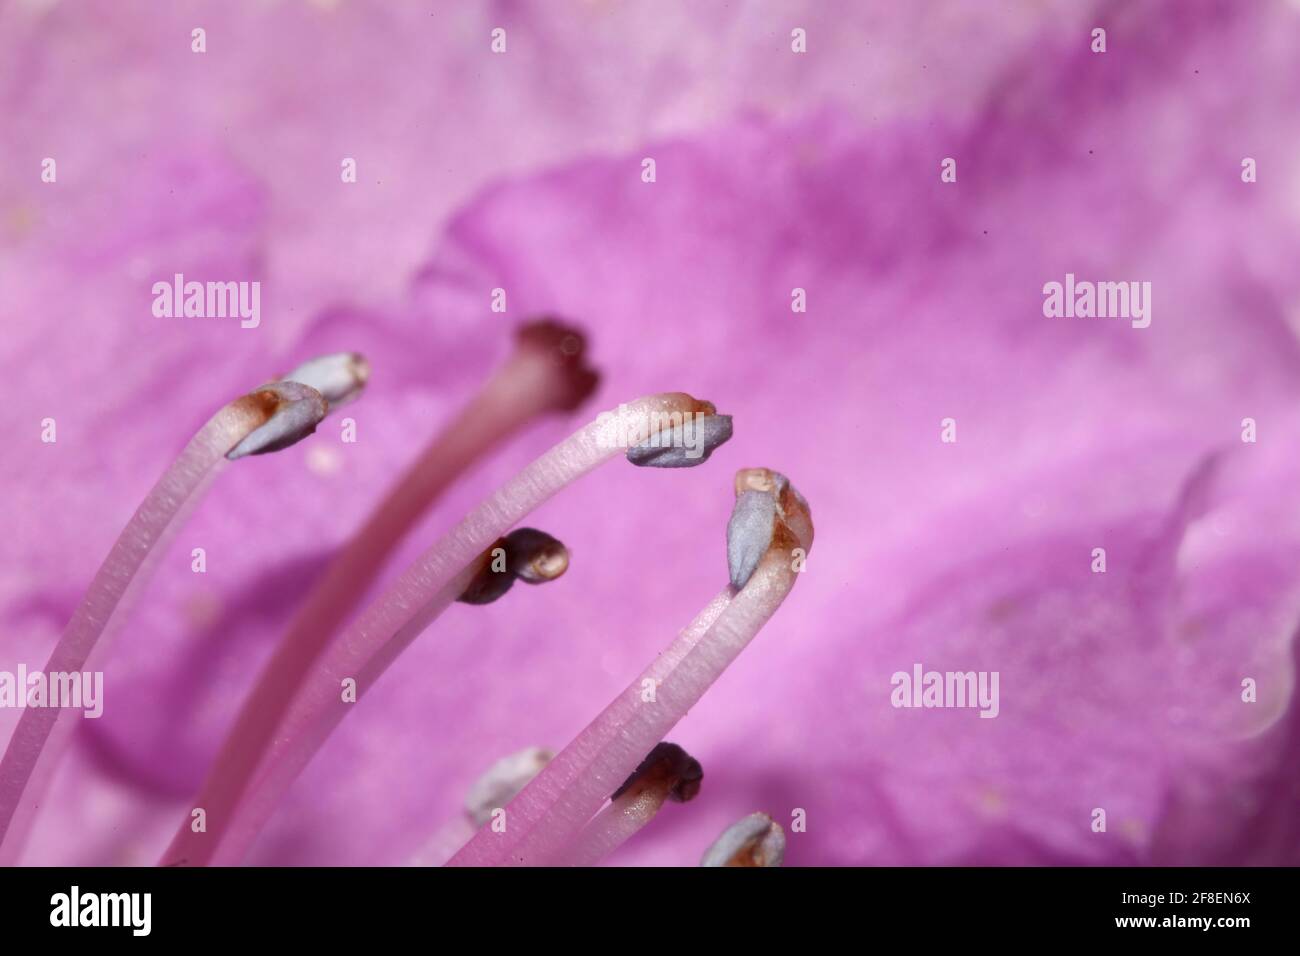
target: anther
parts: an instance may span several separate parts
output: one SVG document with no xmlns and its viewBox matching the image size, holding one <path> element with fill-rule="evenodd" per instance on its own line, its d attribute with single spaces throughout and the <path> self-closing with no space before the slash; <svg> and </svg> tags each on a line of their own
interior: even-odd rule
<svg viewBox="0 0 1300 956">
<path fill-rule="evenodd" d="M 667 742 L 661 742 L 655 746 L 643 761 L 611 796 L 611 800 L 617 800 L 631 791 L 634 796 L 646 790 L 658 790 L 674 802 L 687 802 L 697 795 L 701 787 L 703 773 L 701 764 L 684 751 L 679 745 Z"/>
<path fill-rule="evenodd" d="M 331 411 L 357 398 L 363 390 L 370 376 L 370 366 L 366 359 L 358 353 L 342 352 L 321 356 L 308 360 L 282 377 L 281 381 L 297 382 L 315 388 L 328 401 Z"/>
<path fill-rule="evenodd" d="M 737 588 L 743 587 L 757 568 L 760 561 L 771 545 L 777 516 L 776 500 L 772 495 L 761 491 L 746 490 L 737 497 L 727 528 L 727 557 L 731 584 Z"/>
<path fill-rule="evenodd" d="M 753 813 L 728 827 L 719 838 L 706 852 L 701 861 L 701 867 L 779 867 L 782 863 L 786 841 L 783 828 L 764 813 Z"/>
<path fill-rule="evenodd" d="M 659 432 L 626 450 L 627 461 L 641 467 L 672 468 L 693 467 L 707 461 L 714 450 L 732 437 L 733 429 L 731 416 L 696 412 L 686 414 L 681 422 L 670 428 Z"/>
<path fill-rule="evenodd" d="M 569 565 L 569 553 L 561 541 L 544 532 L 530 528 L 520 528 L 497 540 L 484 556 L 480 570 L 457 600 L 464 603 L 480 605 L 494 602 L 510 590 L 516 578 L 530 584 L 539 584 L 554 580 L 563 575 Z"/>
<path fill-rule="evenodd" d="M 564 574 L 569 564 L 569 553 L 563 544 L 552 536 L 536 529 L 520 528 L 511 532 L 504 538 L 507 568 L 519 579 L 530 584 L 539 584 L 554 580 Z"/>
<path fill-rule="evenodd" d="M 234 460 L 250 455 L 263 454 L 287 448 L 313 433 L 328 411 L 328 404 L 320 392 L 311 386 L 291 381 L 268 383 L 240 400 L 254 403 L 266 416 L 264 423 L 249 433 L 225 455 L 227 459 Z"/>
<path fill-rule="evenodd" d="M 782 474 L 765 468 L 748 468 L 739 470 L 734 481 L 737 497 L 727 529 L 727 554 L 730 582 L 737 589 L 742 588 L 748 581 L 769 549 L 781 539 L 788 541 L 798 538 L 790 526 L 801 527 L 809 521 L 807 503 Z"/>
<path fill-rule="evenodd" d="M 579 329 L 550 317 L 544 317 L 526 323 L 518 328 L 515 335 L 517 353 L 521 360 L 540 356 L 551 372 L 553 383 L 548 395 L 548 404 L 556 410 L 570 411 L 578 407 L 595 389 L 599 381 L 599 375 L 587 362 L 587 342 Z"/>
</svg>

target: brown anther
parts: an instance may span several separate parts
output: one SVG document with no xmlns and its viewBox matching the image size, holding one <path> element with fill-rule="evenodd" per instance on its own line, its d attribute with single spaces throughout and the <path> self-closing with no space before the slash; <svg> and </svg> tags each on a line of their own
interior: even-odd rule
<svg viewBox="0 0 1300 956">
<path fill-rule="evenodd" d="M 516 577 L 508 570 L 507 559 L 506 538 L 499 538 L 479 560 L 479 569 L 462 594 L 456 599 L 460 602 L 475 605 L 492 604 L 511 589 Z"/>
<path fill-rule="evenodd" d="M 807 548 L 811 545 L 812 529 L 810 510 L 807 502 L 784 475 L 767 468 L 756 467 L 737 470 L 735 478 L 735 492 L 738 498 L 747 491 L 755 491 L 772 495 L 776 503 L 777 513 L 773 537 L 773 544 L 785 550 L 795 547 Z"/>
<path fill-rule="evenodd" d="M 699 793 L 702 782 L 703 772 L 701 764 L 684 751 L 679 745 L 667 742 L 658 743 L 621 786 L 610 796 L 613 801 L 630 792 L 635 796 L 647 790 L 659 791 L 674 802 L 688 802 Z"/>
<path fill-rule="evenodd" d="M 580 331 L 551 317 L 546 317 L 523 324 L 516 332 L 516 344 L 520 352 L 531 352 L 542 356 L 557 369 L 560 386 L 555 397 L 553 407 L 562 411 L 572 410 L 582 403 L 594 390 L 599 380 L 599 374 L 586 363 L 587 342 Z"/>
<path fill-rule="evenodd" d="M 457 600 L 463 603 L 479 605 L 494 602 L 510 590 L 516 578 L 530 584 L 542 584 L 556 579 L 564 574 L 569 564 L 569 553 L 561 541 L 544 532 L 530 528 L 520 528 L 499 539 L 480 557 L 478 571 Z"/>
<path fill-rule="evenodd" d="M 504 540 L 508 570 L 521 580 L 530 584 L 539 584 L 554 580 L 564 574 L 569 564 L 569 554 L 564 544 L 545 532 L 530 528 L 520 528 L 509 533 Z"/>
</svg>

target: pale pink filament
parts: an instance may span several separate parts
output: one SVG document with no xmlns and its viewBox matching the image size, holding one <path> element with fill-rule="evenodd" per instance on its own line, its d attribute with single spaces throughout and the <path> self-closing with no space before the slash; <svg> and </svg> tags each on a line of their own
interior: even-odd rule
<svg viewBox="0 0 1300 956">
<path fill-rule="evenodd" d="M 200 498 L 207 485 L 226 463 L 224 454 L 267 420 L 267 406 L 247 396 L 223 407 L 202 427 L 150 491 L 116 541 L 45 664 L 45 673 L 83 671 L 103 656 L 114 626 L 120 621 L 133 594 L 144 584 L 171 535 Z M 0 764 L 0 866 L 17 863 L 28 832 L 54 770 L 69 743 L 78 714 L 56 707 L 28 707 L 22 714 Z"/>
<path fill-rule="evenodd" d="M 667 791 L 661 788 L 648 788 L 635 793 L 627 793 L 605 806 L 580 832 L 576 838 L 553 862 L 561 866 L 594 866 L 638 832 L 654 818 L 667 800 Z"/>
<path fill-rule="evenodd" d="M 621 438 L 656 416 L 695 412 L 702 406 L 683 393 L 668 393 L 625 404 L 592 422 L 533 462 L 431 547 L 318 656 L 281 718 L 273 727 L 248 725 L 246 736 L 231 739 L 224 749 L 238 755 L 238 765 L 249 772 L 234 778 L 210 778 L 213 787 L 206 792 L 222 797 L 219 804 L 196 803 L 206 814 L 206 832 L 194 832 L 188 813 L 161 863 L 231 865 L 239 862 L 287 789 L 352 705 L 343 701 L 342 681 L 355 679 L 359 699 L 398 654 L 464 590 L 482 554 L 521 519 L 569 483 L 626 449 Z"/>
<path fill-rule="evenodd" d="M 504 833 L 484 828 L 451 860 L 449 865 L 543 865 L 555 862 L 607 799 L 699 699 L 775 612 L 797 579 L 789 551 L 773 547 L 743 589 L 731 596 L 729 588 L 716 597 L 700 616 L 507 806 Z M 811 525 L 797 529 L 804 549 L 811 545 Z M 646 692 L 653 681 L 653 700 Z"/>
<path fill-rule="evenodd" d="M 440 494 L 492 447 L 546 412 L 569 408 L 586 397 L 596 378 L 580 364 L 580 354 L 558 362 L 554 356 L 566 331 L 555 323 L 537 322 L 521 328 L 515 351 L 446 430 L 435 438 L 336 557 L 303 604 L 241 708 L 193 803 L 215 821 L 228 819 L 263 759 L 297 689 L 302 687 L 321 653 L 374 581 L 387 558 Z M 201 866 L 219 841 L 192 832 L 188 821 L 178 830 L 167 858 Z M 570 334 L 578 354 L 581 349 L 578 336 Z"/>
</svg>

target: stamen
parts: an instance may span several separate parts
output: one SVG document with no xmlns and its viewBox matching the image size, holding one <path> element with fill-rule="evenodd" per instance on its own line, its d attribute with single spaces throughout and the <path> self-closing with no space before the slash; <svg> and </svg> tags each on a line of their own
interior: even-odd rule
<svg viewBox="0 0 1300 956">
<path fill-rule="evenodd" d="M 225 459 L 283 448 L 310 434 L 324 413 L 325 401 L 313 388 L 297 383 L 280 383 L 264 386 L 224 406 L 198 431 L 148 494 L 117 539 L 47 661 L 45 673 L 83 671 L 92 653 L 102 659 L 114 630 L 127 613 L 131 598 L 144 587 L 173 533 L 197 505 L 208 485 L 225 465 Z M 0 762 L 0 865 L 15 864 L 54 770 L 70 743 L 74 715 L 56 707 L 25 708 Z"/>
<path fill-rule="evenodd" d="M 355 680 L 358 700 L 398 655 L 470 585 L 495 540 L 563 487 L 619 453 L 617 437 L 635 422 L 651 416 L 682 415 L 713 407 L 680 392 L 646 397 L 603 414 L 533 462 L 438 541 L 331 642 L 326 631 L 301 628 L 302 621 L 332 623 L 339 605 L 323 594 L 320 606 L 305 608 L 286 643 L 275 654 L 221 752 L 196 804 L 207 810 L 207 831 L 194 834 L 187 813 L 162 863 L 185 859 L 189 865 L 238 863 L 287 788 L 352 705 L 340 699 L 339 682 L 346 677 Z M 344 578 L 338 586 L 349 590 L 354 584 Z"/>
<path fill-rule="evenodd" d="M 508 592 L 517 578 L 531 584 L 540 584 L 557 579 L 566 571 L 569 563 L 569 553 L 562 543 L 547 533 L 523 527 L 496 541 L 489 550 L 484 561 L 467 588 L 456 600 L 477 606 L 492 603 Z"/>
<path fill-rule="evenodd" d="M 297 382 L 315 388 L 328 402 L 331 411 L 354 400 L 359 397 L 370 377 L 370 366 L 362 355 L 351 352 L 341 352 L 310 359 L 282 377 L 281 381 Z"/>
<path fill-rule="evenodd" d="M 629 839 L 653 819 L 666 801 L 688 802 L 698 794 L 703 776 L 702 766 L 678 745 L 662 742 L 655 747 L 611 798 L 610 802 L 584 827 L 572 845 L 564 850 L 557 863 L 569 866 L 594 866 Z"/>
<path fill-rule="evenodd" d="M 507 808 L 510 825 L 504 834 L 483 829 L 450 861 L 450 865 L 546 865 L 562 852 L 602 805 L 611 780 L 624 780 L 654 744 L 663 739 L 756 634 L 780 605 L 798 577 L 792 552 L 797 547 L 806 553 L 812 546 L 813 528 L 807 504 L 780 474 L 764 469 L 746 469 L 737 475 L 739 486 L 776 493 L 780 505 L 769 548 L 741 591 L 727 586 L 688 628 L 532 781 Z"/>
<path fill-rule="evenodd" d="M 505 438 L 544 414 L 572 410 L 593 391 L 599 376 L 585 364 L 585 344 L 580 332 L 547 318 L 523 325 L 516 334 L 514 352 L 452 423 L 434 438 L 329 566 L 303 603 L 242 707 L 194 803 L 208 810 L 209 819 L 226 820 L 270 747 L 270 737 L 286 714 L 296 688 L 301 688 L 319 657 L 379 574 L 384 562 L 447 487 Z M 202 865 L 205 851 L 220 840 L 198 840 L 183 822 L 173 846 L 175 856 Z"/>
<path fill-rule="evenodd" d="M 666 432 L 662 432 L 628 449 L 625 456 L 632 464 L 643 467 L 675 468 L 696 466 L 708 460 L 714 450 L 732 437 L 732 417 L 727 415 L 701 414 L 697 419 L 685 421 Z"/>
<path fill-rule="evenodd" d="M 706 852 L 699 865 L 703 867 L 778 867 L 782 864 L 786 841 L 783 828 L 764 813 L 753 813 L 732 824 Z"/>
<path fill-rule="evenodd" d="M 251 394 L 254 399 L 264 404 L 267 410 L 266 422 L 245 437 L 225 456 L 230 460 L 277 451 L 292 446 L 314 432 L 318 423 L 323 420 L 329 408 L 328 402 L 314 387 L 292 381 L 281 381 L 267 384 Z"/>
</svg>

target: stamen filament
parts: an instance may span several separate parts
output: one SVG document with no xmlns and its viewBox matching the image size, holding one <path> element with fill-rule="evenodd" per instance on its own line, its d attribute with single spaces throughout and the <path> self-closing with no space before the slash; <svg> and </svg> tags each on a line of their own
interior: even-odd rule
<svg viewBox="0 0 1300 956">
<path fill-rule="evenodd" d="M 576 867 L 588 867 L 595 866 L 639 831 L 654 818 L 666 800 L 666 792 L 647 790 L 634 795 L 628 794 L 608 804 L 584 827 L 573 844 L 557 858 L 556 865 Z"/>
<path fill-rule="evenodd" d="M 314 389 L 295 383 L 278 383 L 263 387 L 224 406 L 193 437 L 148 494 L 117 539 L 46 662 L 46 673 L 81 671 L 104 654 L 117 624 L 124 618 L 131 598 L 145 585 L 171 537 L 199 501 L 209 484 L 226 465 L 226 453 L 267 429 L 280 448 L 292 436 L 280 423 L 286 411 L 294 426 L 308 435 L 326 411 L 326 402 Z M 0 865 L 15 865 L 57 763 L 69 746 L 76 715 L 56 707 L 26 707 L 0 761 Z"/>
<path fill-rule="evenodd" d="M 331 563 L 303 603 L 242 706 L 193 804 L 217 820 L 228 818 L 270 747 L 270 736 L 284 718 L 290 702 L 327 645 L 376 579 L 386 560 L 441 494 L 492 448 L 543 414 L 575 409 L 596 386 L 597 374 L 585 365 L 585 342 L 575 330 L 551 320 L 527 323 L 516 333 L 515 350 L 456 419 L 434 438 Z M 168 851 L 168 858 L 202 866 L 212 839 L 196 839 L 183 824 Z"/>
<path fill-rule="evenodd" d="M 608 707 L 562 752 L 547 764 L 549 791 L 557 793 L 572 784 L 590 765 L 590 757 L 618 735 L 623 712 L 618 706 L 621 698 Z M 645 680 L 653 680 L 655 689 L 661 681 L 710 628 L 730 604 L 737 591 L 727 585 L 715 596 L 667 649 L 658 656 L 637 687 L 638 696 L 646 694 Z M 518 808 L 512 802 L 507 812 L 508 829 L 526 825 L 528 817 L 520 815 L 528 808 Z M 460 865 L 494 865 L 495 859 L 470 858 L 463 861 L 453 858 Z M 462 842 L 461 853 L 473 845 Z M 495 834 L 497 839 L 504 840 L 507 834 Z M 493 845 L 489 842 L 481 851 Z"/>
<path fill-rule="evenodd" d="M 631 426 L 649 416 L 714 411 L 713 407 L 680 392 L 647 397 L 602 415 L 538 458 L 434 544 L 324 649 L 318 651 L 313 634 L 306 632 L 308 647 L 283 645 L 227 741 L 196 806 L 205 808 L 207 832 L 195 833 L 188 813 L 161 862 L 166 865 L 233 865 L 241 859 L 283 794 L 351 706 L 340 697 L 340 683 L 349 678 L 355 680 L 358 701 L 398 654 L 471 584 L 495 541 L 563 487 L 624 450 L 618 439 Z M 288 689 L 298 687 L 290 702 L 281 703 Z"/>
<path fill-rule="evenodd" d="M 796 547 L 807 553 L 814 535 L 806 504 L 780 475 L 761 469 L 745 469 L 738 475 L 737 492 L 762 488 L 776 495 L 781 506 L 769 548 L 742 589 L 725 588 L 689 627 L 533 780 L 506 809 L 508 825 L 503 834 L 484 828 L 450 861 L 448 865 L 548 865 L 563 851 L 601 807 L 612 786 L 626 777 L 655 743 L 663 739 L 743 649 L 782 603 L 798 576 L 792 558 Z"/>
</svg>

